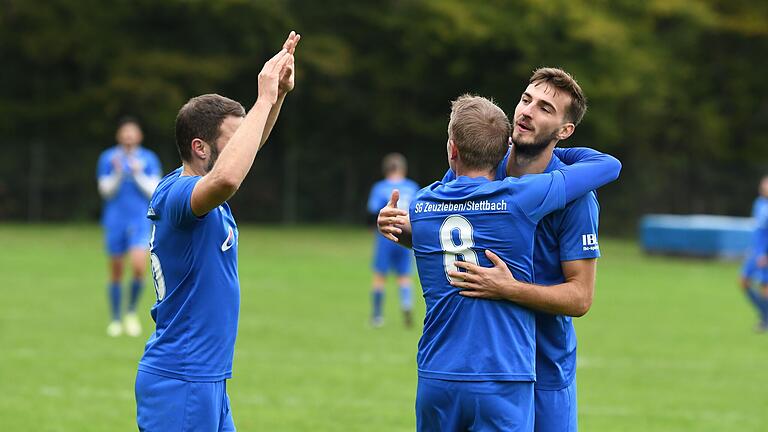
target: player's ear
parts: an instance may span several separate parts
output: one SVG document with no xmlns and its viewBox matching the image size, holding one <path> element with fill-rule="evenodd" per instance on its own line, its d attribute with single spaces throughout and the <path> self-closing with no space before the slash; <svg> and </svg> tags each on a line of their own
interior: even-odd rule
<svg viewBox="0 0 768 432">
<path fill-rule="evenodd" d="M 557 136 L 558 140 L 564 140 L 566 139 L 572 135 L 575 129 L 575 125 L 574 124 L 569 122 L 560 127 L 560 128 L 556 136 Z"/>
<path fill-rule="evenodd" d="M 203 140 L 198 138 L 194 138 L 190 144 L 191 148 L 191 153 L 197 157 L 197 158 L 205 160 L 209 152 L 207 150 L 207 144 Z"/>
<path fill-rule="evenodd" d="M 452 139 L 449 139 L 447 145 L 449 160 L 454 160 L 458 159 L 458 151 L 457 147 Z"/>
</svg>

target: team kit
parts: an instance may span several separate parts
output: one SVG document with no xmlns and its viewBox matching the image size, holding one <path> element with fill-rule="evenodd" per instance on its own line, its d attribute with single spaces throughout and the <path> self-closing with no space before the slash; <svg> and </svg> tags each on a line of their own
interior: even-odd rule
<svg viewBox="0 0 768 432">
<path fill-rule="evenodd" d="M 443 178 L 422 189 L 404 175 L 404 157 L 394 158 L 384 165 L 386 179 L 374 185 L 367 209 L 378 220 L 372 269 L 378 281 L 392 271 L 399 277 L 405 325 L 410 325 L 410 279 L 414 257 L 426 308 L 421 338 L 415 350 L 417 378 L 414 405 L 417 431 L 577 431 L 576 336 L 571 318 L 585 314 L 591 304 L 596 262 L 600 254 L 598 239 L 599 206 L 595 190 L 618 179 L 622 164 L 614 157 L 588 148 L 561 148 L 556 145 L 571 136 L 586 111 L 586 99 L 577 83 L 565 70 L 541 67 L 530 76 L 513 114 L 508 115 L 489 98 L 463 94 L 452 102 L 447 137 L 435 137 L 447 156 L 434 163 L 449 166 Z M 298 34 L 291 32 L 279 52 L 265 63 L 258 77 L 258 97 L 251 109 L 216 93 L 194 97 L 181 107 L 176 119 L 176 143 L 182 166 L 165 175 L 143 203 L 144 213 L 130 222 L 137 236 L 145 238 L 157 297 L 150 313 L 155 325 L 138 366 L 135 388 L 139 431 L 236 431 L 226 386 L 232 374 L 239 313 L 238 227 L 228 200 L 235 195 L 276 122 L 284 99 L 294 87 Z M 377 281 L 372 290 L 372 326 L 382 326 L 382 289 Z M 137 192 L 117 192 L 104 201 L 117 209 L 121 199 L 137 201 Z M 112 252 L 118 250 L 118 240 L 108 240 Z M 98 176 L 110 174 L 106 161 Z M 158 166 L 153 157 L 146 167 Z"/>
</svg>

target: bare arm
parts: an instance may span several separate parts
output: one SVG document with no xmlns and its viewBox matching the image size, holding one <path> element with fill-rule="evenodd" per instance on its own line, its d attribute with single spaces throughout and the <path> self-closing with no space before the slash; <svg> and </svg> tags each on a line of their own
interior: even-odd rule
<svg viewBox="0 0 768 432">
<path fill-rule="evenodd" d="M 516 280 L 505 263 L 491 251 L 486 250 L 486 255 L 495 266 L 488 268 L 465 262 L 456 262 L 455 266 L 466 270 L 466 272 L 452 271 L 448 273 L 453 279 L 451 284 L 462 289 L 459 293 L 467 297 L 507 300 L 538 311 L 559 315 L 582 316 L 586 314 L 591 306 L 594 292 L 596 269 L 596 259 L 586 259 L 561 262 L 565 282 L 552 286 L 545 286 L 521 282 Z"/>
<path fill-rule="evenodd" d="M 237 191 L 248 172 L 261 145 L 268 117 L 278 98 L 278 82 L 283 68 L 293 56 L 284 48 L 267 62 L 258 76 L 258 99 L 241 124 L 221 152 L 211 171 L 202 177 L 196 184 L 192 192 L 190 205 L 194 214 L 198 216 L 202 216 L 223 203 Z"/>
<path fill-rule="evenodd" d="M 412 232 L 408 212 L 397 207 L 397 203 L 399 199 L 399 190 L 395 189 L 392 193 L 390 200 L 387 205 L 381 209 L 377 218 L 377 226 L 380 233 L 389 240 L 396 242 L 407 248 L 412 248 Z"/>
<path fill-rule="evenodd" d="M 118 190 L 123 177 L 122 165 L 118 158 L 113 158 L 111 162 L 113 169 L 111 173 L 107 175 L 101 176 L 98 179 L 98 191 L 103 199 L 110 199 Z"/>
<path fill-rule="evenodd" d="M 286 95 L 293 90 L 295 82 L 295 67 L 294 58 L 290 58 L 280 74 L 280 79 L 278 87 L 278 96 L 277 101 L 272 107 L 269 113 L 264 129 L 260 145 L 260 149 L 265 144 L 276 122 Z M 283 47 L 289 54 L 294 55 L 296 47 L 301 36 L 292 31 L 285 42 Z"/>
</svg>

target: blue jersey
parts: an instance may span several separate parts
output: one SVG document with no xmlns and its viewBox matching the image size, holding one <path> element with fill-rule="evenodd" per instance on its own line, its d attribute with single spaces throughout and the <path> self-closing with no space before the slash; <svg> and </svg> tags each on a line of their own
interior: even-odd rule
<svg viewBox="0 0 768 432">
<path fill-rule="evenodd" d="M 237 329 L 240 293 L 237 264 L 238 230 L 228 204 L 223 204 L 201 217 L 194 216 L 190 202 L 194 185 L 202 178 L 198 176 L 181 176 L 181 167 L 162 179 L 151 200 L 147 216 L 153 221 L 152 238 L 150 242 L 150 255 L 153 275 L 158 299 L 150 313 L 156 324 L 156 331 L 149 337 L 138 370 L 168 377 L 190 381 L 217 381 L 231 377 L 233 354 Z"/>
<path fill-rule="evenodd" d="M 106 227 L 119 226 L 126 221 L 145 220 L 149 197 L 143 193 L 137 184 L 133 176 L 129 174 L 132 170 L 129 164 L 129 158 L 135 158 L 142 168 L 145 175 L 159 178 L 162 174 L 160 163 L 154 152 L 139 146 L 129 157 L 120 146 L 116 145 L 102 152 L 97 163 L 97 179 L 102 177 L 111 175 L 114 171 L 113 160 L 117 157 L 122 165 L 123 178 L 115 194 L 104 201 L 102 217 L 102 224 Z"/>
<path fill-rule="evenodd" d="M 532 311 L 511 302 L 462 297 L 448 281 L 447 271 L 454 268 L 451 262 L 461 259 L 488 267 L 492 266 L 483 253 L 485 249 L 492 250 L 506 263 L 516 280 L 533 282 L 533 257 L 534 235 L 538 222 L 547 214 L 564 207 L 566 203 L 616 178 L 621 164 L 609 156 L 585 150 L 586 157 L 581 162 L 547 174 L 533 175 L 493 182 L 483 178 L 460 177 L 447 183 L 438 182 L 420 191 L 410 209 L 414 250 L 427 310 L 417 358 L 419 377 L 469 381 L 531 381 L 535 379 L 535 317 Z"/>
<path fill-rule="evenodd" d="M 534 282 L 541 285 L 549 286 L 564 283 L 561 261 L 599 258 L 600 254 L 598 238 L 599 206 L 595 192 L 591 192 L 568 204 L 565 209 L 557 211 L 542 219 L 536 231 L 534 251 Z M 537 343 L 536 358 L 537 379 L 536 389 L 557 390 L 567 387 L 574 381 L 576 373 L 576 336 L 571 316 L 536 312 Z M 550 172 L 566 165 L 554 156 L 544 172 Z"/>
<path fill-rule="evenodd" d="M 598 258 L 600 254 L 598 239 L 599 205 L 594 190 L 583 196 L 567 204 L 566 208 L 549 214 L 541 220 L 536 230 L 534 248 L 534 283 L 547 286 L 556 285 L 565 281 L 562 271 L 561 261 Z M 536 322 L 536 353 L 537 389 L 556 390 L 566 387 L 573 382 L 576 372 L 576 336 L 571 317 L 540 312 L 535 312 Z M 544 172 L 548 173 L 567 166 L 554 154 Z M 506 167 L 510 154 L 509 151 L 497 168 L 496 179 L 506 179 Z M 579 150 L 557 149 L 556 153 L 564 154 Z M 444 180 L 456 177 L 450 169 Z"/>
<path fill-rule="evenodd" d="M 760 255 L 768 253 L 768 198 L 762 196 L 757 198 L 756 198 L 753 205 L 752 216 L 755 221 L 755 230 L 753 236 L 752 253 L 756 255 Z"/>
<path fill-rule="evenodd" d="M 391 181 L 387 179 L 380 180 L 373 185 L 370 192 L 367 207 L 370 214 L 378 214 L 381 209 L 386 206 L 390 199 L 393 190 L 398 188 L 400 196 L 398 203 L 398 208 L 407 210 L 414 196 L 419 190 L 418 184 L 412 180 L 405 178 L 398 181 Z"/>
</svg>

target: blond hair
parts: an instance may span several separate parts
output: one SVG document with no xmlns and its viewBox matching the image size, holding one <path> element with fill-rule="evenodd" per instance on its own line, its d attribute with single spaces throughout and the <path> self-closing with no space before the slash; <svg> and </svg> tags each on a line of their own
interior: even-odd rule
<svg viewBox="0 0 768 432">
<path fill-rule="evenodd" d="M 453 140 L 459 151 L 463 165 L 467 168 L 476 169 L 489 169 L 494 167 L 500 162 L 507 150 L 511 127 L 507 115 L 493 101 L 483 97 L 465 94 L 453 101 L 448 130 L 449 139 Z"/>
</svg>

